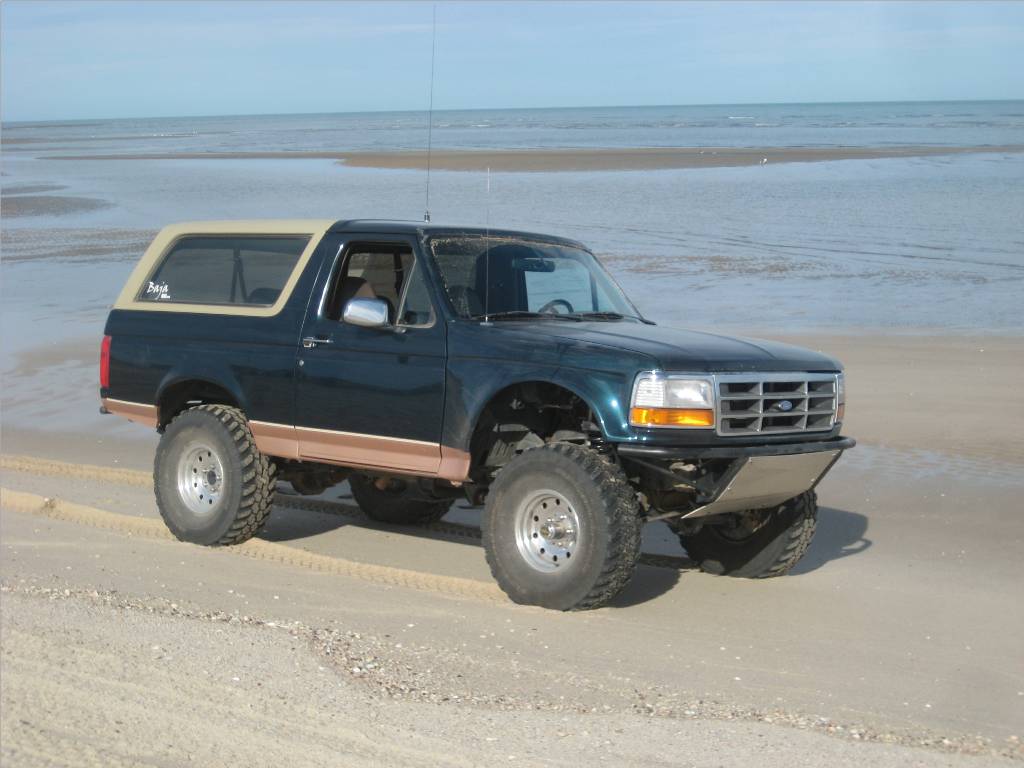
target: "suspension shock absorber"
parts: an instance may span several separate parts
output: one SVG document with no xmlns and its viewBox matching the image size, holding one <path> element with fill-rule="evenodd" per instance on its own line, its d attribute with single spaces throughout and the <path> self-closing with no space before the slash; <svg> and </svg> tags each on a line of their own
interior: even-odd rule
<svg viewBox="0 0 1024 768">
<path fill-rule="evenodd" d="M 604 440 L 603 436 L 599 433 L 590 437 L 590 448 L 603 457 L 611 457 L 614 452 L 614 446 L 610 443 Z"/>
<path fill-rule="evenodd" d="M 590 418 L 584 420 L 581 424 L 581 430 L 587 437 L 589 447 L 600 455 L 607 457 L 614 453 L 614 447 L 604 439 L 601 429 L 596 425 L 592 419 L 592 414 L 589 414 Z"/>
</svg>

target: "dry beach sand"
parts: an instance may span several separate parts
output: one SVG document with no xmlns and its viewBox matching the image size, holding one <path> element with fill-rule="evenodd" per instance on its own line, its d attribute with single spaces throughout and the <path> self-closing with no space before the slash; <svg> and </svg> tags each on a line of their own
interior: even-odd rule
<svg viewBox="0 0 1024 768">
<path fill-rule="evenodd" d="M 250 550 L 215 552 L 170 541 L 157 518 L 147 478 L 155 436 L 134 426 L 130 441 L 66 432 L 4 431 L 2 486 L 10 491 L 3 517 L 4 761 L 26 766 L 86 753 L 107 765 L 225 760 L 267 764 L 285 756 L 296 765 L 342 764 L 488 765 L 513 759 L 534 764 L 643 765 L 657 764 L 736 765 L 997 765 L 1021 756 L 1019 737 L 1024 731 L 1019 562 L 1024 525 L 1019 514 L 1024 441 L 1010 425 L 1024 423 L 1024 408 L 1016 388 L 1024 352 L 1021 340 L 801 336 L 787 338 L 843 357 L 850 377 L 848 432 L 861 440 L 822 485 L 820 529 L 809 554 L 792 576 L 764 583 L 716 578 L 694 572 L 663 526 L 648 526 L 644 551 L 655 555 L 612 609 L 566 616 L 508 604 L 492 585 L 475 536 L 476 511 L 460 507 L 436 531 L 380 528 L 360 519 L 344 486 L 324 496 L 329 503 L 307 509 L 283 497 L 267 531 Z M 68 348 L 26 356 L 21 365 L 44 369 L 68 358 Z M 1001 409 L 952 408 L 967 380 L 975 402 L 1002 403 Z M 43 497 L 87 505 L 63 513 Z M 60 463 L 13 459 L 28 452 Z"/>
</svg>

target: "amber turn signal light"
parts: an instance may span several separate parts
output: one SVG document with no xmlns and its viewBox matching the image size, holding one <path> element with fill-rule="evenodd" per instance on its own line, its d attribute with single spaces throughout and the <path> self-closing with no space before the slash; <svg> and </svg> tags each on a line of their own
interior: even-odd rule
<svg viewBox="0 0 1024 768">
<path fill-rule="evenodd" d="M 714 427 L 714 411 L 707 409 L 648 408 L 641 408 L 633 407 L 630 412 L 630 420 L 633 425 L 638 426 L 702 427 Z"/>
</svg>

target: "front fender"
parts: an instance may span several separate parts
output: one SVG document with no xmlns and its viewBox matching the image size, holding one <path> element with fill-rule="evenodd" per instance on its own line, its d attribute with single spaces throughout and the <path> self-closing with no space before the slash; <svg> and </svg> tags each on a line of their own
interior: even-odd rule
<svg viewBox="0 0 1024 768">
<path fill-rule="evenodd" d="M 486 324 L 456 322 L 449 324 L 445 411 L 443 445 L 469 452 L 472 435 L 484 408 L 500 391 L 514 385 L 534 382 L 556 385 L 574 393 L 588 405 L 605 437 L 614 442 L 633 438 L 628 422 L 628 408 L 633 380 L 637 372 L 651 368 L 656 363 L 649 356 L 596 343 L 527 331 L 513 324 Z"/>
<path fill-rule="evenodd" d="M 523 365 L 519 363 L 475 359 L 449 362 L 446 391 L 444 444 L 468 452 L 473 433 L 484 409 L 500 391 L 517 384 L 538 383 L 556 385 L 572 392 L 587 404 L 604 436 L 610 440 L 626 440 L 630 438 L 628 419 L 628 400 L 634 374 L 630 372 L 585 370 L 553 365 Z"/>
</svg>

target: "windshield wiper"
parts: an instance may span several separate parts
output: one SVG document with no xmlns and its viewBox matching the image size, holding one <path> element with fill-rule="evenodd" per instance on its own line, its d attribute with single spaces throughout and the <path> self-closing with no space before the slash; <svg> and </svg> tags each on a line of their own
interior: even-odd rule
<svg viewBox="0 0 1024 768">
<path fill-rule="evenodd" d="M 580 318 L 575 315 L 551 313 L 542 313 L 533 311 L 521 310 L 514 310 L 484 314 L 471 315 L 468 319 L 475 320 L 504 320 L 527 319 L 564 319 L 579 322 Z"/>
<path fill-rule="evenodd" d="M 617 312 L 607 311 L 595 311 L 591 312 L 574 313 L 577 318 L 591 320 L 605 320 L 614 321 L 626 319 L 641 319 L 634 316 L 628 316 Z"/>
</svg>

